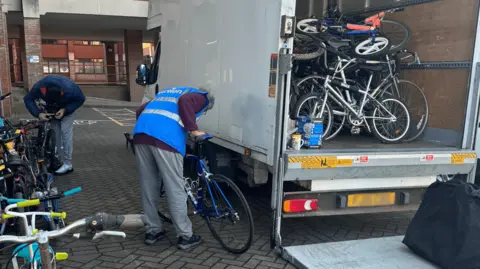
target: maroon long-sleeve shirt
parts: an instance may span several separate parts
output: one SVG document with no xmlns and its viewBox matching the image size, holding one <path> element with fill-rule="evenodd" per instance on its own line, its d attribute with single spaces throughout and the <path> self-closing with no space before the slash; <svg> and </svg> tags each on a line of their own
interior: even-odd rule
<svg viewBox="0 0 480 269">
<path fill-rule="evenodd" d="M 181 96 L 178 102 L 179 115 L 183 123 L 185 131 L 189 132 L 192 131 L 198 130 L 198 127 L 196 123 L 196 114 L 202 110 L 205 106 L 207 102 L 206 98 L 203 94 L 195 93 L 188 93 Z M 153 137 L 143 133 L 139 133 L 134 136 L 134 144 L 138 144 L 151 145 L 156 147 L 160 149 L 172 152 L 179 152 L 173 148 L 165 143 Z M 136 110 L 136 116 L 137 120 L 140 115 L 145 108 L 148 103 L 146 103 Z"/>
</svg>

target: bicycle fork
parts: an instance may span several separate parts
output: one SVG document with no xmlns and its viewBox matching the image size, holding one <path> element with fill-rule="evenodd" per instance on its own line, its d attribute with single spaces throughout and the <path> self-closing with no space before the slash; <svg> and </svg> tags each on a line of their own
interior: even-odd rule
<svg viewBox="0 0 480 269">
<path fill-rule="evenodd" d="M 54 254 L 52 261 L 49 249 L 49 240 L 47 236 L 40 236 L 38 240 L 38 246 L 40 254 L 42 266 L 42 269 L 56 269 L 56 265 L 55 256 Z"/>
</svg>

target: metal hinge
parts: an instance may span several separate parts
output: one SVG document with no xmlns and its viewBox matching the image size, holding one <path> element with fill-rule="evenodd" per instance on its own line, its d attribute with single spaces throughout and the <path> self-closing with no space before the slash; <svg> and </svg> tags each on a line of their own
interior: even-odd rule
<svg viewBox="0 0 480 269">
<path fill-rule="evenodd" d="M 281 53 L 280 55 L 279 53 L 278 67 L 278 71 L 280 75 L 284 75 L 289 74 L 287 73 L 291 71 L 293 65 L 292 63 L 292 59 L 293 55 L 291 54 L 287 54 Z"/>
</svg>

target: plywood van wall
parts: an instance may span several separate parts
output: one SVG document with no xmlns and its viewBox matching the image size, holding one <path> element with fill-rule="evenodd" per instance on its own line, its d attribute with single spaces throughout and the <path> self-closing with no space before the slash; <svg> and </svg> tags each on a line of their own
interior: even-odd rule
<svg viewBox="0 0 480 269">
<path fill-rule="evenodd" d="M 407 7 L 405 11 L 389 15 L 390 18 L 400 21 L 408 25 L 412 31 L 412 36 L 407 47 L 410 51 L 416 51 L 422 62 L 433 61 L 472 61 L 478 6 L 478 0 L 443 0 L 437 2 Z M 412 81 L 424 89 L 429 102 L 430 114 L 429 127 L 462 131 L 463 128 L 470 70 L 464 69 L 448 70 L 409 70 L 401 73 L 404 78 Z"/>
</svg>

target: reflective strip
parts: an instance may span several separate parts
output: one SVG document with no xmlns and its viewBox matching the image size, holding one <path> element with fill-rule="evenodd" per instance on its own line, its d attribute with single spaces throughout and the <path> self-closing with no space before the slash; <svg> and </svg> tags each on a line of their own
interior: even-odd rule
<svg viewBox="0 0 480 269">
<path fill-rule="evenodd" d="M 151 114 L 155 114 L 164 116 L 169 118 L 179 123 L 180 126 L 181 124 L 181 127 L 184 127 L 183 123 L 181 120 L 179 115 L 165 110 L 159 109 L 145 109 L 142 114 L 144 113 Z"/>
<path fill-rule="evenodd" d="M 153 99 L 154 103 L 156 101 L 161 101 L 175 103 L 175 105 L 178 101 L 178 99 L 174 97 L 158 97 Z"/>
</svg>

